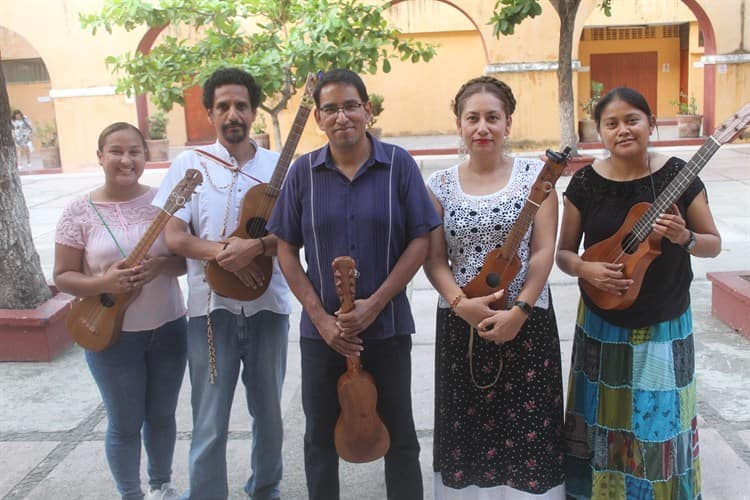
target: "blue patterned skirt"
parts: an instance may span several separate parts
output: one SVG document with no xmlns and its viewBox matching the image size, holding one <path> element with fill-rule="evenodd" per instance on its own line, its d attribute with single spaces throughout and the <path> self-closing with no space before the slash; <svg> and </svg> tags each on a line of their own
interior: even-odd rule
<svg viewBox="0 0 750 500">
<path fill-rule="evenodd" d="M 678 318 L 635 330 L 609 324 L 580 302 L 578 311 L 574 341 L 565 420 L 566 462 L 566 490 L 569 497 L 583 499 L 659 499 L 692 500 L 700 497 L 700 473 L 692 323 L 690 307 Z"/>
</svg>

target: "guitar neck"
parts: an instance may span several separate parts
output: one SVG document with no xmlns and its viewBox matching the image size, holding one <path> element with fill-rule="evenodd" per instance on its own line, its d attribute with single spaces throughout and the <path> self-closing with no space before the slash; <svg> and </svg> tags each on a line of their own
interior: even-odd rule
<svg viewBox="0 0 750 500">
<path fill-rule="evenodd" d="M 273 190 L 270 194 L 275 195 L 279 193 L 287 172 L 289 165 L 290 165 L 311 110 L 311 108 L 304 106 L 300 106 L 293 122 L 288 136 L 282 149 L 279 160 L 275 168 L 268 186 Z"/>
<path fill-rule="evenodd" d="M 126 259 L 125 264 L 126 267 L 133 267 L 142 261 L 161 232 L 171 216 L 168 212 L 162 210 L 155 218 L 135 247 Z"/>
<path fill-rule="evenodd" d="M 712 136 L 705 142 L 656 199 L 652 205 L 639 219 L 633 227 L 633 231 L 642 242 L 650 232 L 654 223 L 659 216 L 667 211 L 697 177 L 699 173 L 722 145 Z"/>
</svg>

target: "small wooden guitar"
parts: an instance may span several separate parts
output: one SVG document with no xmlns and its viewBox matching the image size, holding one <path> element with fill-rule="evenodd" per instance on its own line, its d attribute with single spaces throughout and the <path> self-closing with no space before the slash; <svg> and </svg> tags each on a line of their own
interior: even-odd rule
<svg viewBox="0 0 750 500">
<path fill-rule="evenodd" d="M 382 457 L 387 453 L 390 445 L 390 437 L 387 429 L 377 413 L 377 390 L 372 375 L 362 369 L 359 357 L 347 357 L 347 371 L 339 378 L 337 386 L 341 412 L 334 431 L 335 446 L 339 456 L 348 462 L 357 463 L 370 462 Z M 356 265 L 353 258 L 346 256 L 335 258 L 332 264 L 337 292 L 341 301 L 341 312 L 350 312 L 354 307 Z"/>
<path fill-rule="evenodd" d="M 564 170 L 570 155 L 569 146 L 562 153 L 547 150 L 545 164 L 534 183 L 527 199 L 517 219 L 501 247 L 490 251 L 486 256 L 480 271 L 463 289 L 466 296 L 471 298 L 489 295 L 499 290 L 506 289 L 520 271 L 521 263 L 517 253 L 524 236 L 531 225 L 535 215 L 542 203 L 554 188 L 556 182 Z M 504 298 L 490 305 L 495 309 L 507 309 L 507 302 Z"/>
<path fill-rule="evenodd" d="M 652 232 L 653 224 L 660 215 L 667 212 L 685 191 L 722 144 L 730 142 L 739 135 L 750 122 L 750 103 L 744 106 L 733 116 L 720 125 L 680 171 L 653 203 L 641 202 L 631 207 L 623 223 L 617 232 L 608 238 L 590 246 L 582 255 L 583 261 L 623 264 L 623 277 L 633 279 L 633 283 L 623 295 L 616 295 L 601 290 L 583 279 L 579 279 L 579 285 L 588 297 L 600 308 L 606 310 L 621 310 L 629 308 L 638 297 L 645 274 L 652 261 L 661 253 L 662 238 Z"/>
<path fill-rule="evenodd" d="M 249 190 L 244 197 L 238 227 L 230 236 L 246 239 L 261 238 L 267 234 L 266 225 L 274 207 L 290 164 L 314 103 L 312 95 L 317 79 L 313 74 L 308 74 L 304 94 L 291 128 L 269 183 L 260 183 Z M 206 279 L 215 293 L 238 300 L 254 300 L 261 296 L 269 286 L 273 270 L 272 256 L 259 255 L 252 261 L 261 271 L 263 277 L 261 285 L 255 289 L 245 286 L 235 274 L 222 268 L 215 260 L 209 261 L 205 270 Z"/>
<path fill-rule="evenodd" d="M 125 311 L 140 291 L 139 290 L 118 294 L 106 293 L 78 299 L 72 306 L 66 320 L 66 327 L 73 340 L 86 349 L 92 351 L 100 351 L 110 346 L 119 338 Z M 195 189 L 202 181 L 202 174 L 197 170 L 188 168 L 183 179 L 177 184 L 168 197 L 162 210 L 156 217 L 125 261 L 125 267 L 134 267 L 145 258 L 150 248 L 161 232 L 173 213 L 185 204 Z"/>
</svg>

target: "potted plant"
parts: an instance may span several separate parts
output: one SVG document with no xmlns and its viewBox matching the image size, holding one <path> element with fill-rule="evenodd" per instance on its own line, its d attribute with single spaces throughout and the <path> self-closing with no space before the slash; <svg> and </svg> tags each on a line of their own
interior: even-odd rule
<svg viewBox="0 0 750 500">
<path fill-rule="evenodd" d="M 675 101 L 671 101 L 671 104 L 676 106 L 677 110 L 677 115 L 678 137 L 683 138 L 692 138 L 699 137 L 700 133 L 702 119 L 702 115 L 698 114 L 698 108 L 696 100 L 694 96 L 688 96 L 685 92 L 680 92 L 679 99 Z"/>
<path fill-rule="evenodd" d="M 593 118 L 593 113 L 596 106 L 602 96 L 604 85 L 603 83 L 591 80 L 591 91 L 589 100 L 581 104 L 582 110 L 586 113 L 587 117 L 579 120 L 578 124 L 579 138 L 580 142 L 596 142 L 599 138 L 596 128 L 596 124 Z"/>
<path fill-rule="evenodd" d="M 252 139 L 262 148 L 269 149 L 270 145 L 270 138 L 267 132 L 266 124 L 264 116 L 262 114 L 258 114 L 252 125 L 251 130 Z"/>
<path fill-rule="evenodd" d="M 54 123 L 42 123 L 37 129 L 36 133 L 40 143 L 40 154 L 44 168 L 59 168 L 61 165 L 58 141 L 58 137 L 56 127 Z"/>
<path fill-rule="evenodd" d="M 163 112 L 159 111 L 148 117 L 148 130 L 146 143 L 148 148 L 148 157 L 149 161 L 167 161 L 169 157 L 169 141 L 166 134 L 166 127 L 168 122 L 168 118 Z"/>
<path fill-rule="evenodd" d="M 369 101 L 372 107 L 372 115 L 368 127 L 371 134 L 376 138 L 380 139 L 382 134 L 382 128 L 374 126 L 377 120 L 377 118 L 384 110 L 383 104 L 384 98 L 381 94 L 371 93 L 369 96 Z"/>
</svg>

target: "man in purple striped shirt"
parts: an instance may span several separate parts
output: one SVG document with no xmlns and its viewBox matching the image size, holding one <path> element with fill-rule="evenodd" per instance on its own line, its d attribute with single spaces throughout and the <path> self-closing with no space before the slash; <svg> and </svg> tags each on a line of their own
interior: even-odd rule
<svg viewBox="0 0 750 500">
<path fill-rule="evenodd" d="M 289 286 L 304 307 L 301 320 L 302 394 L 306 419 L 305 462 L 309 499 L 339 499 L 338 462 L 333 435 L 340 409 L 337 394 L 337 380 L 346 369 L 346 356 L 361 356 L 363 367 L 374 376 L 378 392 L 378 410 L 391 436 L 391 446 L 385 457 L 385 473 L 388 498 L 410 500 L 423 498 L 418 442 L 413 421 L 411 397 L 411 335 L 416 331 L 405 289 L 427 255 L 429 232 L 441 223 L 428 195 L 416 163 L 402 148 L 380 142 L 365 131 L 372 114 L 365 85 L 357 74 L 347 70 L 331 70 L 318 81 L 314 94 L 316 121 L 330 142 L 322 148 L 304 155 L 293 163 L 267 229 L 278 237 L 278 258 Z M 356 260 L 359 273 L 354 311 L 335 315 L 339 307 L 331 266 L 333 258 L 347 254 Z M 303 268 L 298 251 L 304 246 L 307 273 Z"/>
</svg>

